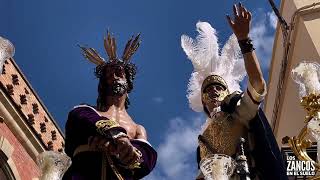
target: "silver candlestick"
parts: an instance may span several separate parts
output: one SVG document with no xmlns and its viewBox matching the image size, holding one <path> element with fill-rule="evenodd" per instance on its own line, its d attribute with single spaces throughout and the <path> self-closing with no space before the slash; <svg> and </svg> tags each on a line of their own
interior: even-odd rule
<svg viewBox="0 0 320 180">
<path fill-rule="evenodd" d="M 200 168 L 204 176 L 205 180 L 228 180 L 231 176 L 233 173 L 235 167 L 235 163 L 233 159 L 230 156 L 222 154 L 214 154 L 211 156 L 209 156 L 203 159 L 200 163 Z"/>
</svg>

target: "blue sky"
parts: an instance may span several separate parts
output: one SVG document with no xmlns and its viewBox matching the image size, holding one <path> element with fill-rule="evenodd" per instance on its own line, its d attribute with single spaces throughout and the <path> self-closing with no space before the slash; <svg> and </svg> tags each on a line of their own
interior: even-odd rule
<svg viewBox="0 0 320 180">
<path fill-rule="evenodd" d="M 205 121 L 205 117 L 200 113 L 195 113 L 189 108 L 186 96 L 187 84 L 193 67 L 180 47 L 180 36 L 185 33 L 192 37 L 196 36 L 195 25 L 197 21 L 208 21 L 218 32 L 221 46 L 232 33 L 225 18 L 225 14 L 232 13 L 232 4 L 238 2 L 230 0 L 223 1 L 209 0 L 194 1 L 190 0 L 169 0 L 153 1 L 149 0 L 129 1 L 101 0 L 67 0 L 45 1 L 35 0 L 31 1 L 1 0 L 0 13 L 1 22 L 0 35 L 7 38 L 15 45 L 16 51 L 14 58 L 48 109 L 63 130 L 68 111 L 74 106 L 82 102 L 94 104 L 97 96 L 97 80 L 93 74 L 94 65 L 84 60 L 76 43 L 86 44 L 97 49 L 104 57 L 103 44 L 103 38 L 108 28 L 112 31 L 118 42 L 119 50 L 118 54 L 122 53 L 124 44 L 131 35 L 141 32 L 142 40 L 142 45 L 132 59 L 138 66 L 138 72 L 133 91 L 130 95 L 131 101 L 130 114 L 136 122 L 144 125 L 148 132 L 149 140 L 159 152 L 159 159 L 158 164 L 153 174 L 145 179 L 194 179 L 196 172 L 195 154 L 196 140 L 201 124 Z M 243 4 L 252 11 L 254 20 L 252 35 L 266 78 L 268 77 L 268 69 L 272 48 L 274 29 L 274 19 L 268 1 L 244 0 Z"/>
</svg>

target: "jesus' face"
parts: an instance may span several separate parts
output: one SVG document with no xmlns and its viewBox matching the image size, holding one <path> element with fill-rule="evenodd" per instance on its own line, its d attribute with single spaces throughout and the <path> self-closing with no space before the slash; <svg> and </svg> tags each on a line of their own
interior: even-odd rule
<svg viewBox="0 0 320 180">
<path fill-rule="evenodd" d="M 127 93 L 128 86 L 125 71 L 125 69 L 122 64 L 116 63 L 110 63 L 112 64 L 108 64 L 105 69 L 105 82 L 109 88 L 108 87 L 108 91 L 112 93 L 112 95 L 119 96 L 121 96 Z"/>
</svg>

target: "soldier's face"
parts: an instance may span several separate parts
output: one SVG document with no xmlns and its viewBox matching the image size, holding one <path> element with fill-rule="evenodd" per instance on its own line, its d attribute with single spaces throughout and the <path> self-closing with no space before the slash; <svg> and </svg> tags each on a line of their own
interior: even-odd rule
<svg viewBox="0 0 320 180">
<path fill-rule="evenodd" d="M 128 86 L 125 74 L 125 70 L 123 66 L 118 64 L 108 64 L 105 70 L 105 77 L 107 86 L 111 88 L 108 90 L 112 92 L 112 95 L 117 95 L 121 96 L 124 95 L 127 91 Z"/>
<path fill-rule="evenodd" d="M 202 95 L 202 100 L 206 106 L 208 106 L 209 109 L 215 108 L 219 106 L 220 106 L 221 102 L 228 94 L 228 91 L 226 87 L 220 84 L 219 84 L 215 83 L 217 84 L 212 84 L 206 87 L 203 92 Z"/>
</svg>

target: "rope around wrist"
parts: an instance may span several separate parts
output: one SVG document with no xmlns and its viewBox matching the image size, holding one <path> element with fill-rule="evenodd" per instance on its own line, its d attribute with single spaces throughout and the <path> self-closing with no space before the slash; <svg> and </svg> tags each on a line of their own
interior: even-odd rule
<svg viewBox="0 0 320 180">
<path fill-rule="evenodd" d="M 252 40 L 249 38 L 246 39 L 240 40 L 238 41 L 242 54 L 247 54 L 245 53 L 251 52 L 256 49 L 253 47 Z"/>
</svg>

